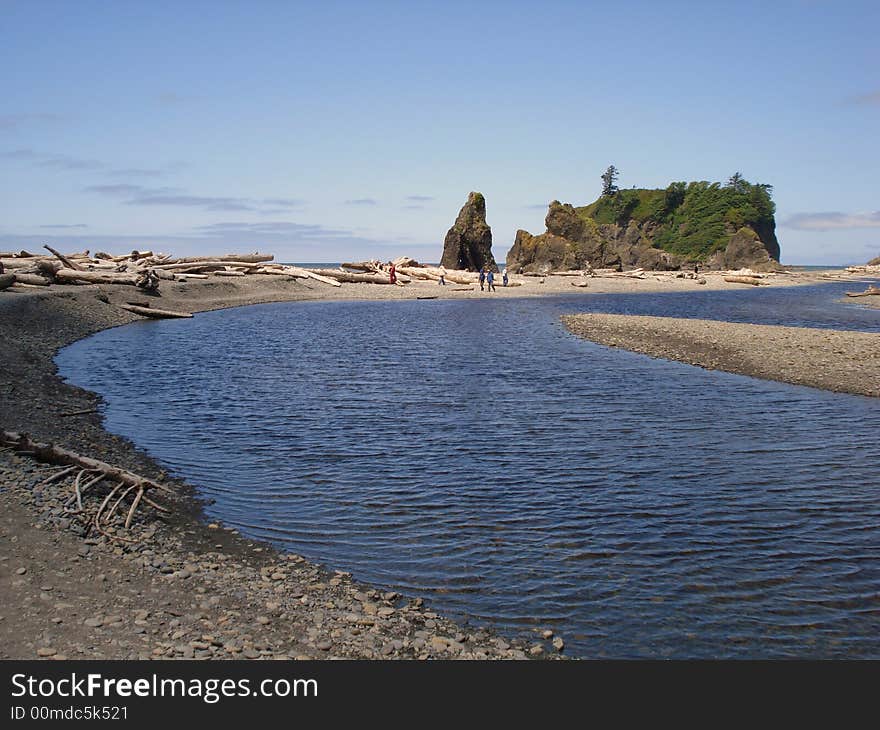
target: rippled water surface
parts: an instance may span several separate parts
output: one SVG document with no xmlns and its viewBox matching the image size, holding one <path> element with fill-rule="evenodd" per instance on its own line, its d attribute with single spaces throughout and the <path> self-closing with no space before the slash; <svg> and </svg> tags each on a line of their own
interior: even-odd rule
<svg viewBox="0 0 880 730">
<path fill-rule="evenodd" d="M 568 652 L 587 657 L 880 657 L 880 502 L 877 476 L 880 401 L 718 373 L 597 346 L 566 333 L 558 315 L 578 311 L 615 311 L 880 331 L 880 312 L 834 303 L 846 285 L 798 289 L 679 295 L 580 296 L 549 299 L 274 304 L 197 315 L 193 320 L 144 322 L 100 333 L 61 352 L 59 364 L 66 378 L 105 396 L 107 429 L 125 435 L 215 500 L 208 513 L 244 531 L 372 582 L 428 598 L 435 607 L 455 616 L 516 633 L 549 626 L 564 636 Z"/>
</svg>

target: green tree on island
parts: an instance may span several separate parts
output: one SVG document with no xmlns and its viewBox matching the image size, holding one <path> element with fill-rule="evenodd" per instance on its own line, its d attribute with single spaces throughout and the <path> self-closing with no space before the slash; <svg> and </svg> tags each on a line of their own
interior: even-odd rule
<svg viewBox="0 0 880 730">
<path fill-rule="evenodd" d="M 602 176 L 603 185 L 602 196 L 610 196 L 618 192 L 618 187 L 615 183 L 618 176 L 618 171 L 614 165 L 610 165 Z"/>
<path fill-rule="evenodd" d="M 735 172 L 728 180 L 727 187 L 731 188 L 738 193 L 744 192 L 747 184 L 741 172 Z"/>
</svg>

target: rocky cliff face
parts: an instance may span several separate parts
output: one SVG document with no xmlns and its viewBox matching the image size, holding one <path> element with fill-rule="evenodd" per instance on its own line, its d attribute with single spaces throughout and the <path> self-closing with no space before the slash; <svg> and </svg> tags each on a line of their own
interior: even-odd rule
<svg viewBox="0 0 880 730">
<path fill-rule="evenodd" d="M 743 226 L 730 239 L 725 249 L 718 252 L 708 259 L 707 266 L 714 269 L 730 269 L 749 268 L 756 271 L 772 271 L 781 268 L 778 261 L 779 251 L 778 242 L 775 246 L 775 257 L 771 254 L 772 245 L 765 242 L 756 231 L 749 227 Z M 776 242 L 775 235 L 771 241 Z"/>
<path fill-rule="evenodd" d="M 673 270 L 699 263 L 710 268 L 731 269 L 747 267 L 759 271 L 778 270 L 779 246 L 775 236 L 775 224 L 772 217 L 743 225 L 743 221 L 731 214 L 721 233 L 720 246 L 710 254 L 682 254 L 664 250 L 658 238 L 669 240 L 671 224 L 659 215 L 627 218 L 623 215 L 615 223 L 598 223 L 588 212 L 597 205 L 576 209 L 571 205 L 552 201 L 545 219 L 546 233 L 535 235 L 519 230 L 505 262 L 512 272 L 544 272 L 556 270 L 615 267 L 640 267 L 653 270 Z"/>
<path fill-rule="evenodd" d="M 545 219 L 547 232 L 534 236 L 523 230 L 518 230 L 514 244 L 507 256 L 507 267 L 514 272 L 534 272 L 593 268 L 636 266 L 658 270 L 679 269 L 685 261 L 680 257 L 652 247 L 652 226 L 631 222 L 625 226 L 614 224 L 601 225 L 578 214 L 572 205 L 552 201 Z"/>
<path fill-rule="evenodd" d="M 467 269 L 475 271 L 484 267 L 497 273 L 498 268 L 491 251 L 492 241 L 491 229 L 486 221 L 486 206 L 484 196 L 478 192 L 471 192 L 466 203 L 461 209 L 455 222 L 446 235 L 441 263 L 445 267 L 451 269 Z"/>
</svg>

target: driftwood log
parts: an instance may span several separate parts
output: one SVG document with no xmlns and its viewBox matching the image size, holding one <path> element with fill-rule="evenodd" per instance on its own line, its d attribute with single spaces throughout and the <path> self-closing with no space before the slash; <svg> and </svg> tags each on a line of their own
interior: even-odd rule
<svg viewBox="0 0 880 730">
<path fill-rule="evenodd" d="M 66 268 L 61 268 L 56 273 L 56 279 L 61 283 L 75 283 L 120 284 L 135 286 L 137 277 L 135 274 L 94 271 L 95 272 L 77 270 Z"/>
<path fill-rule="evenodd" d="M 303 272 L 307 277 L 326 284 L 336 287 L 341 287 L 341 283 L 335 279 L 323 275 L 309 269 L 303 269 L 295 267 L 297 271 Z"/>
<path fill-rule="evenodd" d="M 318 269 L 313 271 L 319 275 L 334 279 L 339 282 L 354 283 L 369 283 L 390 285 L 391 283 L 389 274 L 385 273 L 379 274 L 366 274 L 368 273 L 357 274 L 338 270 Z"/>
<path fill-rule="evenodd" d="M 755 286 L 768 285 L 767 283 L 756 277 L 744 276 L 725 276 L 723 281 L 730 283 L 738 283 L 751 285 Z"/>
<path fill-rule="evenodd" d="M 222 270 L 228 267 L 240 267 L 246 269 L 256 269 L 260 264 L 241 261 L 226 261 L 222 259 L 213 259 L 199 262 L 182 262 L 170 263 L 166 262 L 154 265 L 154 267 L 166 270 L 183 271 L 187 272 L 202 273 L 212 270 Z"/>
<path fill-rule="evenodd" d="M 27 284 L 35 286 L 48 286 L 51 282 L 46 278 L 37 274 L 16 272 L 14 275 L 16 283 Z"/>
<path fill-rule="evenodd" d="M 77 270 L 81 270 L 81 267 L 76 263 L 53 248 L 47 245 L 43 245 L 46 249 L 61 261 L 64 266 L 70 269 Z"/>
<path fill-rule="evenodd" d="M 139 273 L 119 273 L 104 271 L 83 271 L 61 268 L 55 274 L 56 280 L 60 283 L 118 284 L 135 286 L 143 289 L 154 290 L 158 288 L 159 282 L 159 276 L 152 270 Z"/>
<path fill-rule="evenodd" d="M 165 261 L 166 264 L 179 264 L 209 262 L 234 262 L 250 264 L 273 261 L 275 256 L 271 254 L 261 254 L 256 252 L 252 254 L 232 254 L 211 256 L 170 258 Z"/>
<path fill-rule="evenodd" d="M 406 275 L 416 278 L 439 281 L 441 275 L 439 268 L 427 267 L 418 268 L 416 267 L 403 267 L 400 271 Z M 448 269 L 444 275 L 444 279 L 449 282 L 460 284 L 473 284 L 477 279 L 477 275 L 468 272 L 456 270 L 450 271 Z"/>
<path fill-rule="evenodd" d="M 124 525 L 128 529 L 141 501 L 161 512 L 169 512 L 168 508 L 156 503 L 147 495 L 157 492 L 172 492 L 168 488 L 132 472 L 51 444 L 34 441 L 26 434 L 2 431 L 0 435 L 0 445 L 44 463 L 66 467 L 43 482 L 47 484 L 76 473 L 69 505 L 75 500 L 79 512 L 84 512 L 84 494 L 104 481 L 115 483 L 109 490 L 91 520 L 92 526 L 100 533 L 113 540 L 134 541 L 108 532 L 105 528 L 128 496 L 130 503 Z M 113 497 L 118 497 L 112 504 Z"/>
<path fill-rule="evenodd" d="M 191 313 L 153 308 L 140 305 L 127 304 L 119 305 L 124 310 L 146 317 L 158 319 L 173 318 L 191 318 L 194 316 Z"/>
</svg>

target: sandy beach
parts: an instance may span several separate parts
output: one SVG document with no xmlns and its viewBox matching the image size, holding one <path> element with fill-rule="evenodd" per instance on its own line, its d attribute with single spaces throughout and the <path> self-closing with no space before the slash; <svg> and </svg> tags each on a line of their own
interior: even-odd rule
<svg viewBox="0 0 880 730">
<path fill-rule="evenodd" d="M 603 345 L 622 348 L 654 357 L 679 361 L 701 367 L 839 392 L 880 397 L 880 335 L 871 333 L 721 322 L 709 320 L 601 314 L 583 314 L 564 317 L 565 324 L 575 334 Z"/>
<path fill-rule="evenodd" d="M 283 554 L 202 519 L 196 487 L 168 479 L 153 461 L 130 443 L 103 430 L 96 395 L 61 382 L 52 359 L 59 348 L 98 331 L 140 319 L 116 305 L 152 299 L 153 306 L 194 312 L 275 301 L 506 297 L 528 297 L 579 293 L 654 292 L 752 288 L 723 281 L 722 275 L 707 275 L 705 284 L 672 274 L 658 279 L 596 278 L 575 289 L 570 277 L 514 277 L 523 285 L 485 294 L 475 287 L 418 282 L 401 287 L 351 283 L 335 289 L 315 281 L 253 276 L 240 279 L 163 283 L 160 298 L 149 298 L 131 287 L 92 285 L 0 292 L 0 339 L 5 347 L 0 380 L 0 426 L 127 468 L 174 488 L 169 517 L 143 510 L 132 528 L 140 540 L 131 546 L 89 532 L 64 506 L 71 493 L 70 480 L 40 487 L 50 470 L 29 458 L 0 450 L 0 590 L 6 598 L 0 616 L 0 657 L 9 658 L 517 658 L 560 656 L 565 643 L 547 632 L 511 639 L 455 623 L 433 612 L 421 600 L 357 583 L 345 572 L 319 567 L 299 556 Z M 566 321 L 570 329 L 595 341 L 685 362 L 847 392 L 880 395 L 877 336 L 726 324 L 723 337 L 717 323 L 587 315 Z M 825 280 L 819 273 L 774 276 L 773 285 L 809 284 Z M 809 354 L 792 358 L 792 348 Z"/>
</svg>

